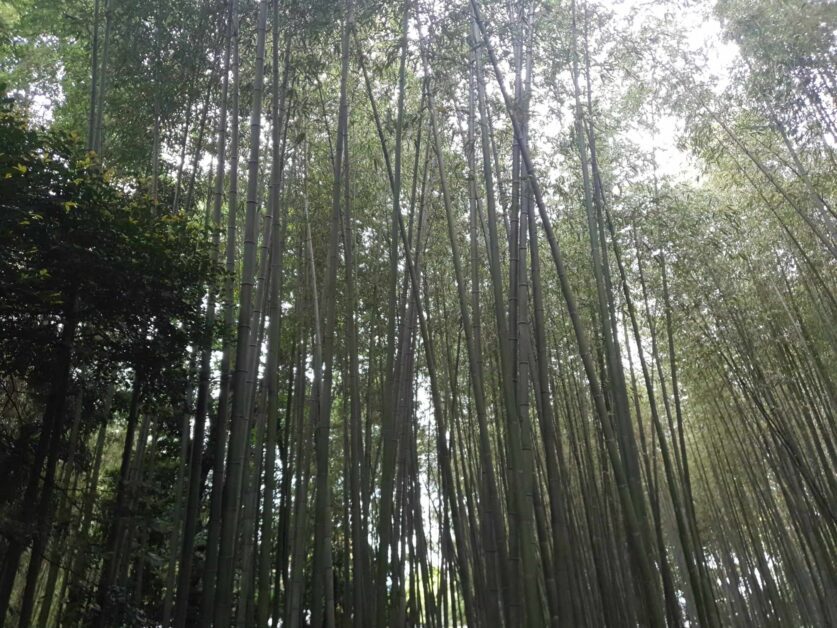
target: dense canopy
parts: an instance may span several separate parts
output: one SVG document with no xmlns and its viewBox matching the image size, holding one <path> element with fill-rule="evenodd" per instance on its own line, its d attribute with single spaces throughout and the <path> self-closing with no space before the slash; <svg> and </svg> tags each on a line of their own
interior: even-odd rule
<svg viewBox="0 0 837 628">
<path fill-rule="evenodd" d="M 789 0 L 0 0 L 0 626 L 257 626 L 681 627 L 685 626 L 837 626 L 837 4 Z"/>
</svg>

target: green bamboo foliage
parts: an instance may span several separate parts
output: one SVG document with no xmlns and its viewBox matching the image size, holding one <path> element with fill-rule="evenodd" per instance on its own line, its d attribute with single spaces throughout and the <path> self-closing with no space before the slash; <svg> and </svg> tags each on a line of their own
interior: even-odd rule
<svg viewBox="0 0 837 628">
<path fill-rule="evenodd" d="M 829 9 L 795 3 L 719 1 L 704 22 L 716 25 L 731 52 L 722 82 L 710 82 L 704 59 L 690 52 L 690 8 L 630 6 L 629 16 L 593 0 L 318 2 L 221 0 L 203 5 L 177 0 L 163 7 L 98 0 L 68 7 L 66 21 L 37 3 L 22 3 L 8 19 L 16 40 L 0 70 L 15 103 L 0 105 L 0 132 L 9 149 L 0 156 L 0 237 L 10 254 L 0 264 L 0 373 L 0 472 L 11 479 L 0 493 L 0 626 L 655 626 L 827 626 L 837 623 L 837 510 L 835 224 L 834 42 Z M 45 85 L 32 68 L 60 62 L 61 100 L 46 96 L 55 128 L 44 131 L 31 121 Z"/>
</svg>

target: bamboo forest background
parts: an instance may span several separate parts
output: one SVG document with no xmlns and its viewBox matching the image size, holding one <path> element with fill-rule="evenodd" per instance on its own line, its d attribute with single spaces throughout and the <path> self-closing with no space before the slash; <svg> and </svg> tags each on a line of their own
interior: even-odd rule
<svg viewBox="0 0 837 628">
<path fill-rule="evenodd" d="M 797 0 L 664 0 L 618 3 L 589 0 L 3 0 L 0 4 L 0 258 L 0 626 L 837 626 L 837 325 L 837 73 L 837 5 Z"/>
</svg>

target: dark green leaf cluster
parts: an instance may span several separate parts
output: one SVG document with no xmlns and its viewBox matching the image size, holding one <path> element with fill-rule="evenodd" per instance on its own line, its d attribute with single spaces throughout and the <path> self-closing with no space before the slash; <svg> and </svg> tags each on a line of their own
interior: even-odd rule
<svg viewBox="0 0 837 628">
<path fill-rule="evenodd" d="M 129 183 L 117 182 L 113 172 L 102 168 L 93 152 L 84 152 L 76 135 L 32 127 L 8 97 L 0 110 L 0 247 L 4 251 L 0 264 L 0 367 L 4 375 L 34 377 L 36 382 L 48 374 L 49 355 L 55 351 L 65 317 L 72 310 L 79 322 L 75 364 L 128 364 L 154 372 L 159 365 L 175 362 L 200 329 L 200 303 L 212 270 L 206 237 L 189 222 L 184 214 L 170 215 L 144 195 L 133 192 Z"/>
</svg>

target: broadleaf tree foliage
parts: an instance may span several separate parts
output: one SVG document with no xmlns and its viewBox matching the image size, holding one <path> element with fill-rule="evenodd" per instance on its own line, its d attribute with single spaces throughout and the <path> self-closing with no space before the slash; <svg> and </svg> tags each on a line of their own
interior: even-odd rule
<svg viewBox="0 0 837 628">
<path fill-rule="evenodd" d="M 832 3 L 768 0 L 605 2 L 594 0 L 65 0 L 0 1 L 0 626 L 818 626 L 837 625 L 837 422 L 837 10 Z"/>
</svg>

